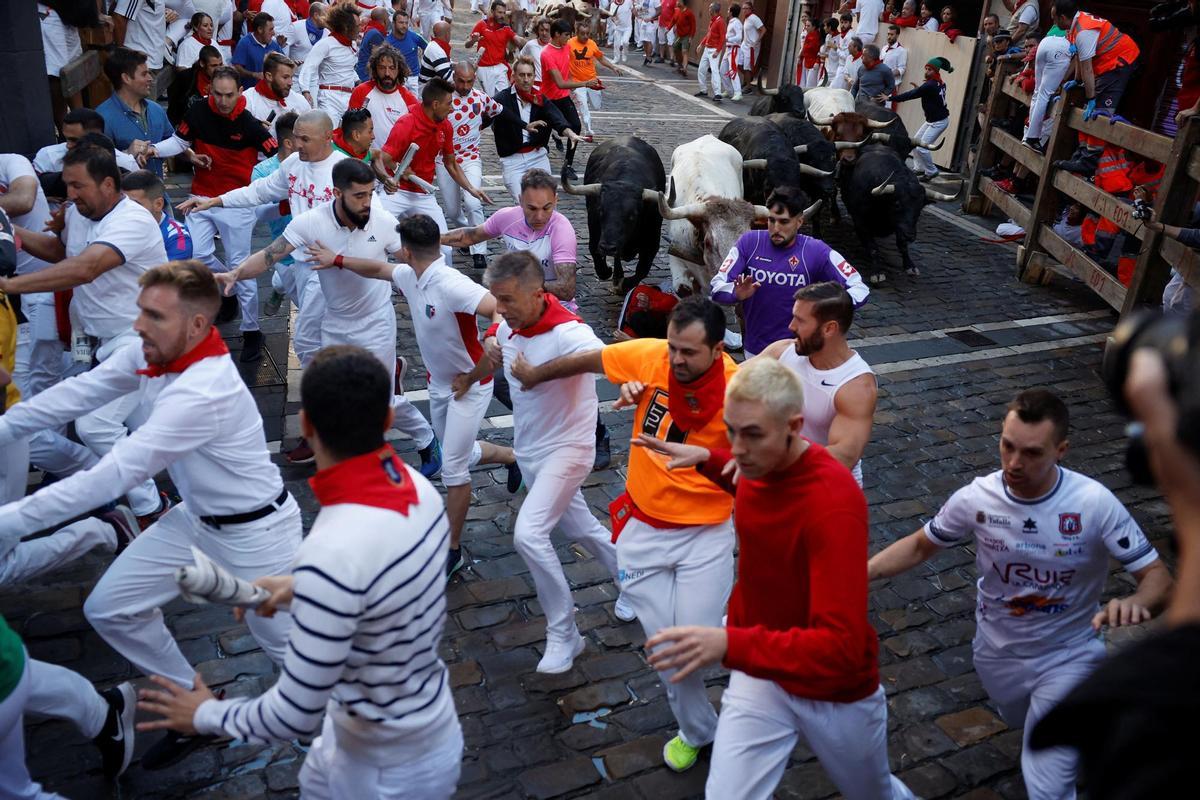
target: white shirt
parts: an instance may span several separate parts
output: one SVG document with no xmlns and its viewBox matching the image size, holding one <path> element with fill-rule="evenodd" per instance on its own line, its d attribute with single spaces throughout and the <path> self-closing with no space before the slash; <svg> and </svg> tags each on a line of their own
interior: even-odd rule
<svg viewBox="0 0 1200 800">
<path fill-rule="evenodd" d="M 481 159 L 479 148 L 483 120 L 501 114 L 503 110 L 499 102 L 488 96 L 476 87 L 465 98 L 456 91 L 452 94 L 452 110 L 448 118 L 453 128 L 453 144 L 456 162 L 462 163 Z"/>
<path fill-rule="evenodd" d="M 147 366 L 139 343 L 132 341 L 90 371 L 57 384 L 13 407 L 0 420 L 0 447 L 38 431 L 59 427 L 116 399 L 145 389 L 131 419 L 134 429 L 130 436 L 119 439 L 97 464 L 0 509 L 0 539 L 53 526 L 106 503 L 166 469 L 189 511 L 196 515 L 230 515 L 251 512 L 272 503 L 284 490 L 278 468 L 270 461 L 261 415 L 251 394 L 229 355 L 202 358 L 181 372 L 152 379 L 136 373 Z"/>
<path fill-rule="evenodd" d="M 448 390 L 457 375 L 471 372 L 482 355 L 476 311 L 487 294 L 487 289 L 445 264 L 444 257 L 440 257 L 418 277 L 414 269 L 406 264 L 399 264 L 393 272 L 392 283 L 404 296 L 410 308 L 417 345 L 429 376 L 429 385 Z"/>
<path fill-rule="evenodd" d="M 591 373 L 540 383 L 531 389 L 512 392 L 514 427 L 514 451 L 519 460 L 539 460 L 565 448 L 586 451 L 595 447 L 595 429 L 598 411 L 595 378 Z M 531 337 L 514 335 L 506 322 L 501 323 L 497 332 L 497 341 L 502 349 L 506 379 L 514 389 L 521 384 L 511 374 L 511 366 L 519 353 L 535 366 L 565 355 L 600 349 L 604 346 L 587 324 L 572 321 L 558 325 L 546 333 Z"/>
<path fill-rule="evenodd" d="M 128 19 L 125 35 L 124 46 L 130 49 L 141 51 L 148 56 L 147 65 L 150 70 L 162 68 L 166 49 L 166 29 L 165 14 L 166 6 L 163 0 L 117 0 L 111 13 L 122 15 Z"/>
<path fill-rule="evenodd" d="M 743 30 L 742 22 L 736 18 L 727 20 L 726 36 L 725 43 L 726 48 L 731 48 L 742 44 Z"/>
<path fill-rule="evenodd" d="M 301 93 L 292 88 L 285 101 L 287 105 L 282 105 L 278 101 L 265 96 L 253 86 L 244 90 L 242 94 L 246 101 L 246 109 L 252 116 L 270 126 L 273 133 L 275 129 L 275 120 L 284 114 L 290 112 L 301 114 L 311 110 L 311 106 Z"/>
<path fill-rule="evenodd" d="M 1159 556 L 1122 504 L 1100 483 L 1084 475 L 1059 467 L 1055 486 L 1044 497 L 1034 500 L 1018 499 L 1007 490 L 1001 470 L 976 479 L 954 493 L 923 530 L 929 541 L 944 547 L 959 544 L 974 536 L 979 578 L 977 584 L 977 636 L 989 646 L 1012 656 L 1030 657 L 1085 641 L 1095 636 L 1089 621 L 1098 610 L 1107 575 L 1110 555 L 1133 573 L 1153 563 Z"/>
<path fill-rule="evenodd" d="M 375 86 L 368 91 L 360 107 L 358 92 L 351 95 L 350 108 L 365 107 L 370 111 L 373 123 L 374 138 L 373 142 L 375 147 L 382 148 L 386 142 L 396 122 L 408 114 L 408 106 L 410 102 L 420 102 L 400 83 L 393 92 L 385 92 Z"/>
<path fill-rule="evenodd" d="M 907 49 L 902 46 L 898 41 L 892 45 L 885 44 L 882 49 L 882 60 L 892 71 L 897 87 L 905 72 L 907 64 Z"/>
<path fill-rule="evenodd" d="M 33 232 L 41 232 L 50 215 L 49 207 L 44 193 L 33 167 L 27 159 L 17 154 L 0 154 L 0 195 L 8 192 L 12 183 L 21 178 L 30 178 L 36 186 L 35 201 L 30 211 L 23 214 L 11 217 L 11 222 Z M 22 248 L 16 255 L 16 274 L 21 275 L 31 273 L 48 266 L 45 262 L 33 256 Z"/>
<path fill-rule="evenodd" d="M 321 85 L 337 86 L 351 89 L 358 83 L 357 68 L 357 48 L 343 45 L 330 35 L 326 35 L 313 46 L 296 77 L 296 83 L 302 92 L 308 92 L 315 98 Z"/>
<path fill-rule="evenodd" d="M 175 65 L 181 69 L 187 69 L 192 67 L 198 60 L 200 51 L 204 46 L 194 35 L 189 34 L 180 41 L 177 48 L 175 61 Z M 213 46 L 217 46 L 214 40 Z"/>
<path fill-rule="evenodd" d="M 854 352 L 846 362 L 832 369 L 822 370 L 813 367 L 808 357 L 797 354 L 794 347 L 788 346 L 780 355 L 779 362 L 796 373 L 802 383 L 804 403 L 804 420 L 800 435 L 823 446 L 828 445 L 831 426 L 837 414 L 835 403 L 836 394 L 846 383 L 864 374 L 873 374 L 873 370 L 858 353 Z M 853 466 L 851 471 L 858 483 L 863 485 L 861 460 Z"/>
<path fill-rule="evenodd" d="M 862 67 L 862 59 L 861 55 L 856 59 L 848 54 L 842 67 L 841 71 L 842 79 L 845 85 L 836 88 L 843 88 L 848 90 L 852 88 Z"/>
<path fill-rule="evenodd" d="M 858 19 L 855 35 L 861 39 L 864 46 L 873 43 L 879 29 L 879 21 L 884 9 L 883 0 L 858 0 L 855 10 Z"/>
<path fill-rule="evenodd" d="M 830 86 L 836 88 L 834 81 L 841 68 L 843 57 L 843 37 L 839 34 L 827 34 L 823 48 L 826 61 L 826 71 L 830 78 Z"/>
<path fill-rule="evenodd" d="M 300 252 L 318 241 L 335 252 L 344 256 L 386 261 L 389 254 L 397 252 L 401 247 L 396 218 L 383 207 L 378 195 L 372 195 L 368 224 L 363 228 L 348 228 L 335 217 L 335 203 L 330 203 L 294 216 L 281 235 Z M 359 325 L 385 309 L 391 311 L 391 289 L 387 282 L 365 278 L 349 270 L 330 268 L 318 272 L 327 307 L 323 328 L 333 316 L 340 322 L 350 321 Z"/>
<path fill-rule="evenodd" d="M 930 17 L 921 27 L 930 32 L 937 32 L 940 24 L 936 17 Z"/>
<path fill-rule="evenodd" d="M 305 19 L 298 19 L 282 31 L 287 41 L 285 48 L 287 56 L 299 64 L 304 62 L 308 57 L 314 45 L 310 38 Z M 322 27 L 318 41 L 327 36 L 327 30 Z"/>
<path fill-rule="evenodd" d="M 763 36 L 764 24 L 757 14 L 752 12 L 742 23 L 744 44 L 748 47 L 755 48 L 759 46 Z"/>
<path fill-rule="evenodd" d="M 106 245 L 121 256 L 122 264 L 103 273 L 92 281 L 74 288 L 71 304 L 71 317 L 80 322 L 87 335 L 102 339 L 109 339 L 129 331 L 140 312 L 136 304 L 140 289 L 137 279 L 149 269 L 168 261 L 159 224 L 145 208 L 123 195 L 116 205 L 101 220 L 91 220 L 79 213 L 74 204 L 69 205 L 65 215 L 63 237 L 68 258 L 76 256 L 88 247 L 95 244 Z"/>
<path fill-rule="evenodd" d="M 446 613 L 444 568 L 449 531 L 442 501 L 436 489 L 418 473 L 400 463 L 401 480 L 410 481 L 417 489 L 417 503 L 408 507 L 406 515 L 388 508 L 351 502 L 323 505 L 309 533 L 297 550 L 293 572 L 295 597 L 289 610 L 293 618 L 283 668 L 275 685 L 259 697 L 204 701 L 192 719 L 199 731 L 257 742 L 276 741 L 278 736 L 316 735 L 328 714 L 339 749 L 354 754 L 355 761 L 379 768 L 419 759 L 422 753 L 438 752 L 460 733 L 446 667 L 438 654 Z"/>
<path fill-rule="evenodd" d="M 33 167 L 38 174 L 61 172 L 63 167 L 63 159 L 68 149 L 68 144 L 64 142 L 43 147 L 37 152 L 33 161 Z M 115 157 L 119 168 L 128 171 L 136 171 L 141 169 L 134 157 L 122 150 L 116 148 Z"/>
<path fill-rule="evenodd" d="M 613 24 L 617 29 L 626 30 L 632 27 L 633 6 L 634 0 L 624 0 L 624 2 L 614 4 L 612 8 L 612 16 Z"/>
<path fill-rule="evenodd" d="M 535 83 L 540 85 L 541 79 L 541 61 L 540 57 L 542 52 L 549 44 L 543 45 L 535 38 L 530 38 L 520 51 L 520 55 L 524 55 L 529 56 L 533 59 L 535 67 Z"/>
<path fill-rule="evenodd" d="M 226 207 L 254 207 L 287 199 L 295 216 L 311 209 L 333 201 L 332 167 L 347 155 L 333 148 L 329 156 L 318 162 L 301 161 L 298 151 L 282 161 L 279 169 L 270 175 L 254 181 L 248 186 L 230 191 L 221 196 L 222 205 Z"/>
<path fill-rule="evenodd" d="M 296 16 L 284 0 L 263 0 L 261 5 L 260 12 L 268 14 L 272 17 L 277 35 L 283 35 L 286 28 L 290 26 L 292 22 L 296 21 Z"/>
</svg>

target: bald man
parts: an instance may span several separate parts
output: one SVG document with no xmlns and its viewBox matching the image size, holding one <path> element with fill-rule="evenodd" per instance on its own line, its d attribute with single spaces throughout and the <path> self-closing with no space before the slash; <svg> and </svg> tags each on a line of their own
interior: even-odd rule
<svg viewBox="0 0 1200 800">
<path fill-rule="evenodd" d="M 452 80 L 454 88 L 450 118 L 453 122 L 453 140 L 454 158 L 473 185 L 482 186 L 483 167 L 480 149 L 481 129 L 483 122 L 502 113 L 503 107 L 494 99 L 475 87 L 476 69 L 472 61 L 462 60 L 453 65 Z M 443 164 L 439 163 L 435 169 L 449 228 L 479 227 L 486 220 L 481 202 L 458 185 Z M 482 270 L 487 266 L 486 254 L 487 248 L 486 241 L 469 246 L 474 268 Z"/>
<path fill-rule="evenodd" d="M 423 52 L 420 64 L 419 82 L 422 86 L 435 76 L 446 80 L 453 81 L 451 69 L 453 65 L 450 58 L 451 46 L 449 41 L 451 33 L 451 23 L 441 20 L 434 24 L 432 31 L 432 38 Z"/>
</svg>

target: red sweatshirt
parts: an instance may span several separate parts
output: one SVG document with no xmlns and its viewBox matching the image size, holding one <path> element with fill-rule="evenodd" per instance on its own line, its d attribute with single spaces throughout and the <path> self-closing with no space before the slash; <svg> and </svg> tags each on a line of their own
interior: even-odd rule
<svg viewBox="0 0 1200 800">
<path fill-rule="evenodd" d="M 878 637 L 868 621 L 868 513 L 865 498 L 850 472 L 818 444 L 813 443 L 791 467 L 756 481 L 742 477 L 735 488 L 719 474 L 732 455 L 715 450 L 707 463 L 698 468 L 701 473 L 735 495 L 734 519 L 740 542 L 738 577 L 729 603 L 727 624 L 728 648 L 723 665 L 758 678 L 772 680 L 792 695 L 822 701 L 853 702 L 871 695 L 878 687 Z"/>
</svg>

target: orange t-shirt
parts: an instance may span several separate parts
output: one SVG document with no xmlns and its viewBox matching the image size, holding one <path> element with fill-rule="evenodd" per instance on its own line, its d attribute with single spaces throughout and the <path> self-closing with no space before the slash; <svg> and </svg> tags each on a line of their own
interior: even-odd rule
<svg viewBox="0 0 1200 800">
<path fill-rule="evenodd" d="M 569 79 L 573 81 L 588 81 L 598 77 L 595 62 L 596 57 L 602 55 L 602 51 L 596 44 L 594 40 L 590 38 L 586 44 L 581 44 L 577 37 L 571 37 L 566 46 L 570 56 L 569 69 Z"/>
<path fill-rule="evenodd" d="M 712 449 L 728 449 L 729 445 L 722 413 L 716 413 L 702 429 L 684 433 L 674 426 L 668 405 L 669 367 L 667 341 L 660 339 L 639 339 L 606 346 L 601 353 L 606 376 L 612 383 L 641 382 L 647 386 L 636 410 L 633 435 L 645 433 L 660 439 L 696 445 Z M 654 518 L 680 525 L 706 525 L 719 523 L 730 519 L 733 497 L 692 468 L 670 471 L 666 467 L 668 459 L 638 447 L 631 447 L 628 466 L 627 490 L 638 508 Z M 737 364 L 726 354 L 722 354 L 727 382 L 737 370 Z"/>
</svg>

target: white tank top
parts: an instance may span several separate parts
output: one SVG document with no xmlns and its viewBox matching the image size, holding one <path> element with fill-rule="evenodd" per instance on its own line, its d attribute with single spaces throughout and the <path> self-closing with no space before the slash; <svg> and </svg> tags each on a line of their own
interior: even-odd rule
<svg viewBox="0 0 1200 800">
<path fill-rule="evenodd" d="M 852 352 L 852 356 L 842 364 L 830 370 L 820 370 L 813 367 L 807 356 L 798 355 L 793 347 L 787 347 L 778 360 L 797 374 L 803 386 L 804 402 L 804 423 L 800 434 L 822 445 L 827 445 L 831 426 L 836 413 L 834 402 L 837 391 L 849 381 L 863 374 L 873 374 L 873 370 L 857 352 Z M 862 485 L 861 461 L 854 465 L 852 472 L 858 483 Z"/>
</svg>

